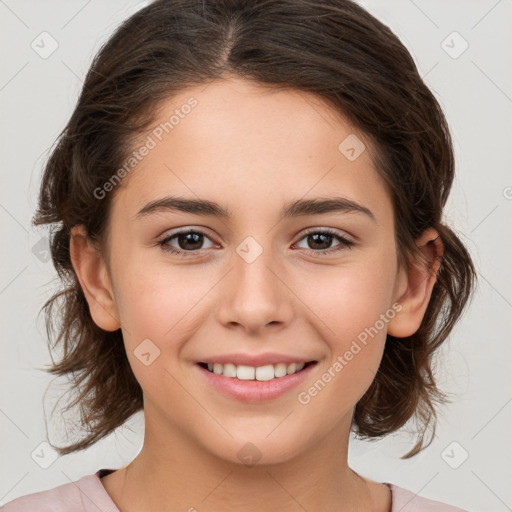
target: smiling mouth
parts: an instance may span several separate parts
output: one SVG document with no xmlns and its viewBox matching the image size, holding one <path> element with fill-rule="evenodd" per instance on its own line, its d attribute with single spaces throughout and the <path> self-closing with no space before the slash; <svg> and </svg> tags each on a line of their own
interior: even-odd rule
<svg viewBox="0 0 512 512">
<path fill-rule="evenodd" d="M 202 362 L 198 363 L 202 368 L 217 375 L 242 381 L 266 381 L 278 379 L 299 373 L 305 369 L 317 363 L 317 361 L 310 361 L 306 363 L 283 363 L 264 365 L 266 366 L 255 367 L 244 365 L 235 365 L 230 363 L 224 364 L 215 364 Z"/>
</svg>

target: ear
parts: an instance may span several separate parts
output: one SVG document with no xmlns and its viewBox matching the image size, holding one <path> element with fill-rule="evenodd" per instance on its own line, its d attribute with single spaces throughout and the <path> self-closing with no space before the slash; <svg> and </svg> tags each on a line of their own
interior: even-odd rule
<svg viewBox="0 0 512 512">
<path fill-rule="evenodd" d="M 387 333 L 396 337 L 407 337 L 413 335 L 419 328 L 430 300 L 431 295 L 437 276 L 437 272 L 440 266 L 443 252 L 443 245 L 438 232 L 432 228 L 428 228 L 416 242 L 421 251 L 421 255 L 412 262 L 409 270 L 403 269 L 397 280 L 401 285 L 394 302 L 399 302 L 402 308 L 389 322 Z"/>
<path fill-rule="evenodd" d="M 108 272 L 102 253 L 90 240 L 83 225 L 73 227 L 71 232 L 70 247 L 70 254 L 72 263 L 89 306 L 90 313 L 96 325 L 106 331 L 114 331 L 120 328 L 120 321 Z"/>
</svg>

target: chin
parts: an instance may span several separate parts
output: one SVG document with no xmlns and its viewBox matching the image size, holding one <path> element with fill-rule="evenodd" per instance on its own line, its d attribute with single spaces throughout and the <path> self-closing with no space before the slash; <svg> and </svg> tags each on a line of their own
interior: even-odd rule
<svg viewBox="0 0 512 512">
<path fill-rule="evenodd" d="M 229 463 L 233 463 L 250 468 L 257 466 L 274 465 L 288 462 L 298 456 L 307 447 L 301 446 L 304 441 L 303 436 L 296 439 L 283 430 L 279 436 L 275 431 L 266 438 L 267 433 L 272 430 L 259 430 L 258 434 L 252 437 L 246 433 L 244 435 L 231 437 L 224 436 L 223 442 L 214 442 L 214 446 L 208 446 L 210 452 L 217 457 L 222 459 Z M 260 432 L 265 432 L 264 436 Z"/>
</svg>

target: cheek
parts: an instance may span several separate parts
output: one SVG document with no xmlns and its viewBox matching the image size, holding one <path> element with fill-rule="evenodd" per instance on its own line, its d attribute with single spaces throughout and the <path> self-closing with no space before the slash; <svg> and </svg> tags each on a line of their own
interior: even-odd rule
<svg viewBox="0 0 512 512">
<path fill-rule="evenodd" d="M 178 360 L 182 345 L 192 334 L 191 330 L 201 320 L 196 316 L 199 309 L 195 308 L 208 289 L 204 283 L 193 282 L 177 273 L 171 277 L 169 271 L 166 277 L 155 268 L 132 265 L 125 267 L 130 270 L 123 276 L 119 275 L 123 283 L 119 290 L 122 297 L 122 306 L 120 312 L 125 349 L 131 368 L 145 395 L 145 401 L 158 397 L 162 413 L 176 409 L 175 401 L 178 396 L 185 405 L 187 396 L 183 393 L 183 389 L 172 376 L 174 372 L 173 368 Z"/>
<path fill-rule="evenodd" d="M 204 279 L 204 273 L 197 272 L 197 267 L 180 267 L 175 271 L 170 271 L 169 265 L 163 264 L 155 265 L 155 262 L 135 260 L 127 255 L 119 266 L 116 279 L 119 284 L 116 288 L 119 296 L 117 303 L 122 324 L 128 332 L 140 336 L 162 340 L 177 326 L 181 327 L 186 321 L 188 312 L 196 306 L 211 287 L 211 283 Z"/>
<path fill-rule="evenodd" d="M 330 273 L 315 277 L 315 286 L 303 287 L 305 300 L 324 322 L 332 340 L 332 345 L 341 348 L 366 329 L 374 325 L 379 319 L 391 306 L 395 273 L 395 265 L 378 257 L 373 260 L 366 260 L 343 268 L 335 269 Z M 379 322 L 380 330 L 383 326 Z"/>
<path fill-rule="evenodd" d="M 157 385 L 166 368 L 173 368 L 179 359 L 182 348 L 205 319 L 205 305 L 211 297 L 211 291 L 215 281 L 210 273 L 198 272 L 194 266 L 184 267 L 172 273 L 167 265 L 161 267 L 131 260 L 127 257 L 118 267 L 116 292 L 120 298 L 117 302 L 123 333 L 125 347 L 130 364 L 137 379 L 146 392 Z"/>
<path fill-rule="evenodd" d="M 394 259 L 376 258 L 338 270 L 315 281 L 315 287 L 303 288 L 306 293 L 303 300 L 318 317 L 316 324 L 329 348 L 329 358 L 323 365 L 320 386 L 333 381 L 333 385 L 326 385 L 336 394 L 338 403 L 343 402 L 348 406 L 352 405 L 362 396 L 373 380 L 380 363 L 385 344 L 388 323 L 396 315 L 391 303 L 395 272 Z M 332 393 L 328 392 L 322 395 L 326 401 Z"/>
</svg>

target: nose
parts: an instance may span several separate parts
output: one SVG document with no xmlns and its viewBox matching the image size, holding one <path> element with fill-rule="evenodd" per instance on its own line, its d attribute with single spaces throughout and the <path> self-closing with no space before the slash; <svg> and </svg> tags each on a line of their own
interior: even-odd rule
<svg viewBox="0 0 512 512">
<path fill-rule="evenodd" d="M 286 279 L 282 265 L 279 265 L 270 249 L 266 249 L 253 261 L 245 259 L 237 253 L 233 256 L 233 267 L 224 280 L 219 291 L 221 299 L 217 313 L 218 319 L 225 327 L 243 329 L 249 334 L 257 334 L 271 327 L 275 329 L 281 329 L 290 323 L 293 313 L 293 295 L 286 283 Z"/>
</svg>

